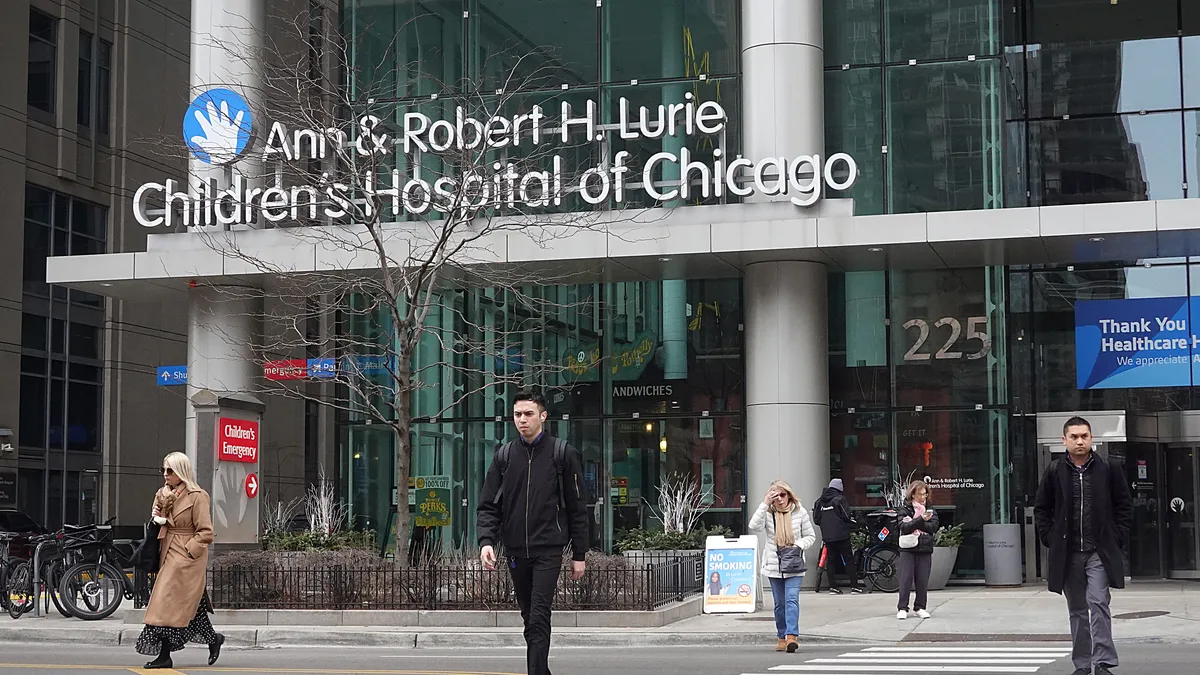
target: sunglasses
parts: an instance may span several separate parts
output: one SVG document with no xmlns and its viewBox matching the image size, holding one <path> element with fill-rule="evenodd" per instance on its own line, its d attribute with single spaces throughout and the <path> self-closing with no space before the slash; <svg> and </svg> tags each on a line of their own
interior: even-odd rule
<svg viewBox="0 0 1200 675">
<path fill-rule="evenodd" d="M 169 468 L 163 466 L 162 471 L 163 475 L 171 476 L 175 475 L 173 470 Z"/>
</svg>

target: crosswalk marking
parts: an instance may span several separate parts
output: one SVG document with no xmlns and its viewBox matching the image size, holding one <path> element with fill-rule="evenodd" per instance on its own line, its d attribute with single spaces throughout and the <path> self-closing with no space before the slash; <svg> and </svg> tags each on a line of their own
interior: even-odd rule
<svg viewBox="0 0 1200 675">
<path fill-rule="evenodd" d="M 940 665 L 929 663 L 924 663 L 917 665 L 893 665 L 889 663 L 886 668 L 891 673 L 941 673 L 1036 673 L 1040 669 L 1035 665 Z M 881 662 L 867 665 L 779 665 L 769 670 L 776 671 L 786 671 L 786 673 L 879 673 Z"/>
<path fill-rule="evenodd" d="M 896 673 L 937 673 L 973 675 L 1008 674 L 1037 674 L 1042 668 L 1070 655 L 1070 646 L 1008 647 L 964 644 L 936 646 L 897 646 L 869 647 L 857 651 L 841 653 L 834 657 L 812 658 L 801 664 L 780 665 L 768 668 L 770 673 L 760 675 L 777 675 L 781 673 L 794 673 L 806 675 L 865 675 L 883 672 Z"/>
</svg>

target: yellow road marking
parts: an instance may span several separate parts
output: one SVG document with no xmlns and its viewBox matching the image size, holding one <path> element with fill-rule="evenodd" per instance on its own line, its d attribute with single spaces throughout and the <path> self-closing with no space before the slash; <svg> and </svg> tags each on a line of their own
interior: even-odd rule
<svg viewBox="0 0 1200 675">
<path fill-rule="evenodd" d="M 108 670 L 116 670 L 125 671 L 132 670 L 127 666 L 103 665 L 83 665 L 39 664 L 18 664 L 0 663 L 0 670 L 9 668 L 32 669 L 69 669 L 80 670 L 85 669 Z"/>
<path fill-rule="evenodd" d="M 187 675 L 179 670 L 169 669 L 157 669 L 151 670 L 143 668 L 125 668 L 128 670 L 141 675 L 155 675 L 155 673 L 166 675 Z"/>
</svg>

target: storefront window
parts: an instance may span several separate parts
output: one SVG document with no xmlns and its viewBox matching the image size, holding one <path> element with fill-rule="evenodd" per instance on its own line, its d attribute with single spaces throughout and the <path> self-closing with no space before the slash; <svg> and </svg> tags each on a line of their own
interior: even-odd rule
<svg viewBox="0 0 1200 675">
<path fill-rule="evenodd" d="M 1076 305 L 1079 301 L 1164 298 L 1188 296 L 1188 265 L 1159 265 L 1151 264 L 1092 270 L 1034 270 L 1031 276 L 1033 375 L 1038 411 L 1103 410 L 1127 410 L 1141 412 L 1152 412 L 1187 409 L 1191 406 L 1191 390 L 1187 387 L 1112 388 L 1091 386 L 1080 389 L 1077 370 L 1076 333 Z"/>
<path fill-rule="evenodd" d="M 856 407 L 888 406 L 890 392 L 890 382 L 887 357 L 887 305 L 886 272 L 851 272 L 843 274 L 831 274 L 829 278 L 829 317 L 830 389 L 831 405 L 835 410 Z"/>
<path fill-rule="evenodd" d="M 886 496 L 890 491 L 894 480 L 892 442 L 890 434 L 891 417 L 887 412 L 872 413 L 834 414 L 831 419 L 831 444 L 830 467 L 831 475 L 842 478 L 845 497 L 853 510 L 869 510 L 886 507 Z"/>
<path fill-rule="evenodd" d="M 898 412 L 894 414 L 894 434 L 900 483 L 924 479 L 931 485 L 931 501 L 943 526 L 963 525 L 964 543 L 960 549 L 956 565 L 956 574 L 975 576 L 983 572 L 982 525 L 1011 522 L 1008 468 L 1008 411 L 978 410 L 976 411 Z"/>
</svg>

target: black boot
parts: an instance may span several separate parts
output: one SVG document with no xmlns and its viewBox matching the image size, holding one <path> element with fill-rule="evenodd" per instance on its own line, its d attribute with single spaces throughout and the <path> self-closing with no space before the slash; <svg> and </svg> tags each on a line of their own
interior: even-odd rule
<svg viewBox="0 0 1200 675">
<path fill-rule="evenodd" d="M 164 643 L 161 648 L 159 656 L 155 659 L 145 664 L 145 669 L 167 669 L 172 668 L 173 663 L 170 657 L 170 650 Z"/>
<path fill-rule="evenodd" d="M 225 641 L 225 637 L 223 634 L 217 633 L 214 641 L 209 646 L 209 654 L 208 665 L 214 665 L 219 658 L 222 645 Z"/>
</svg>

